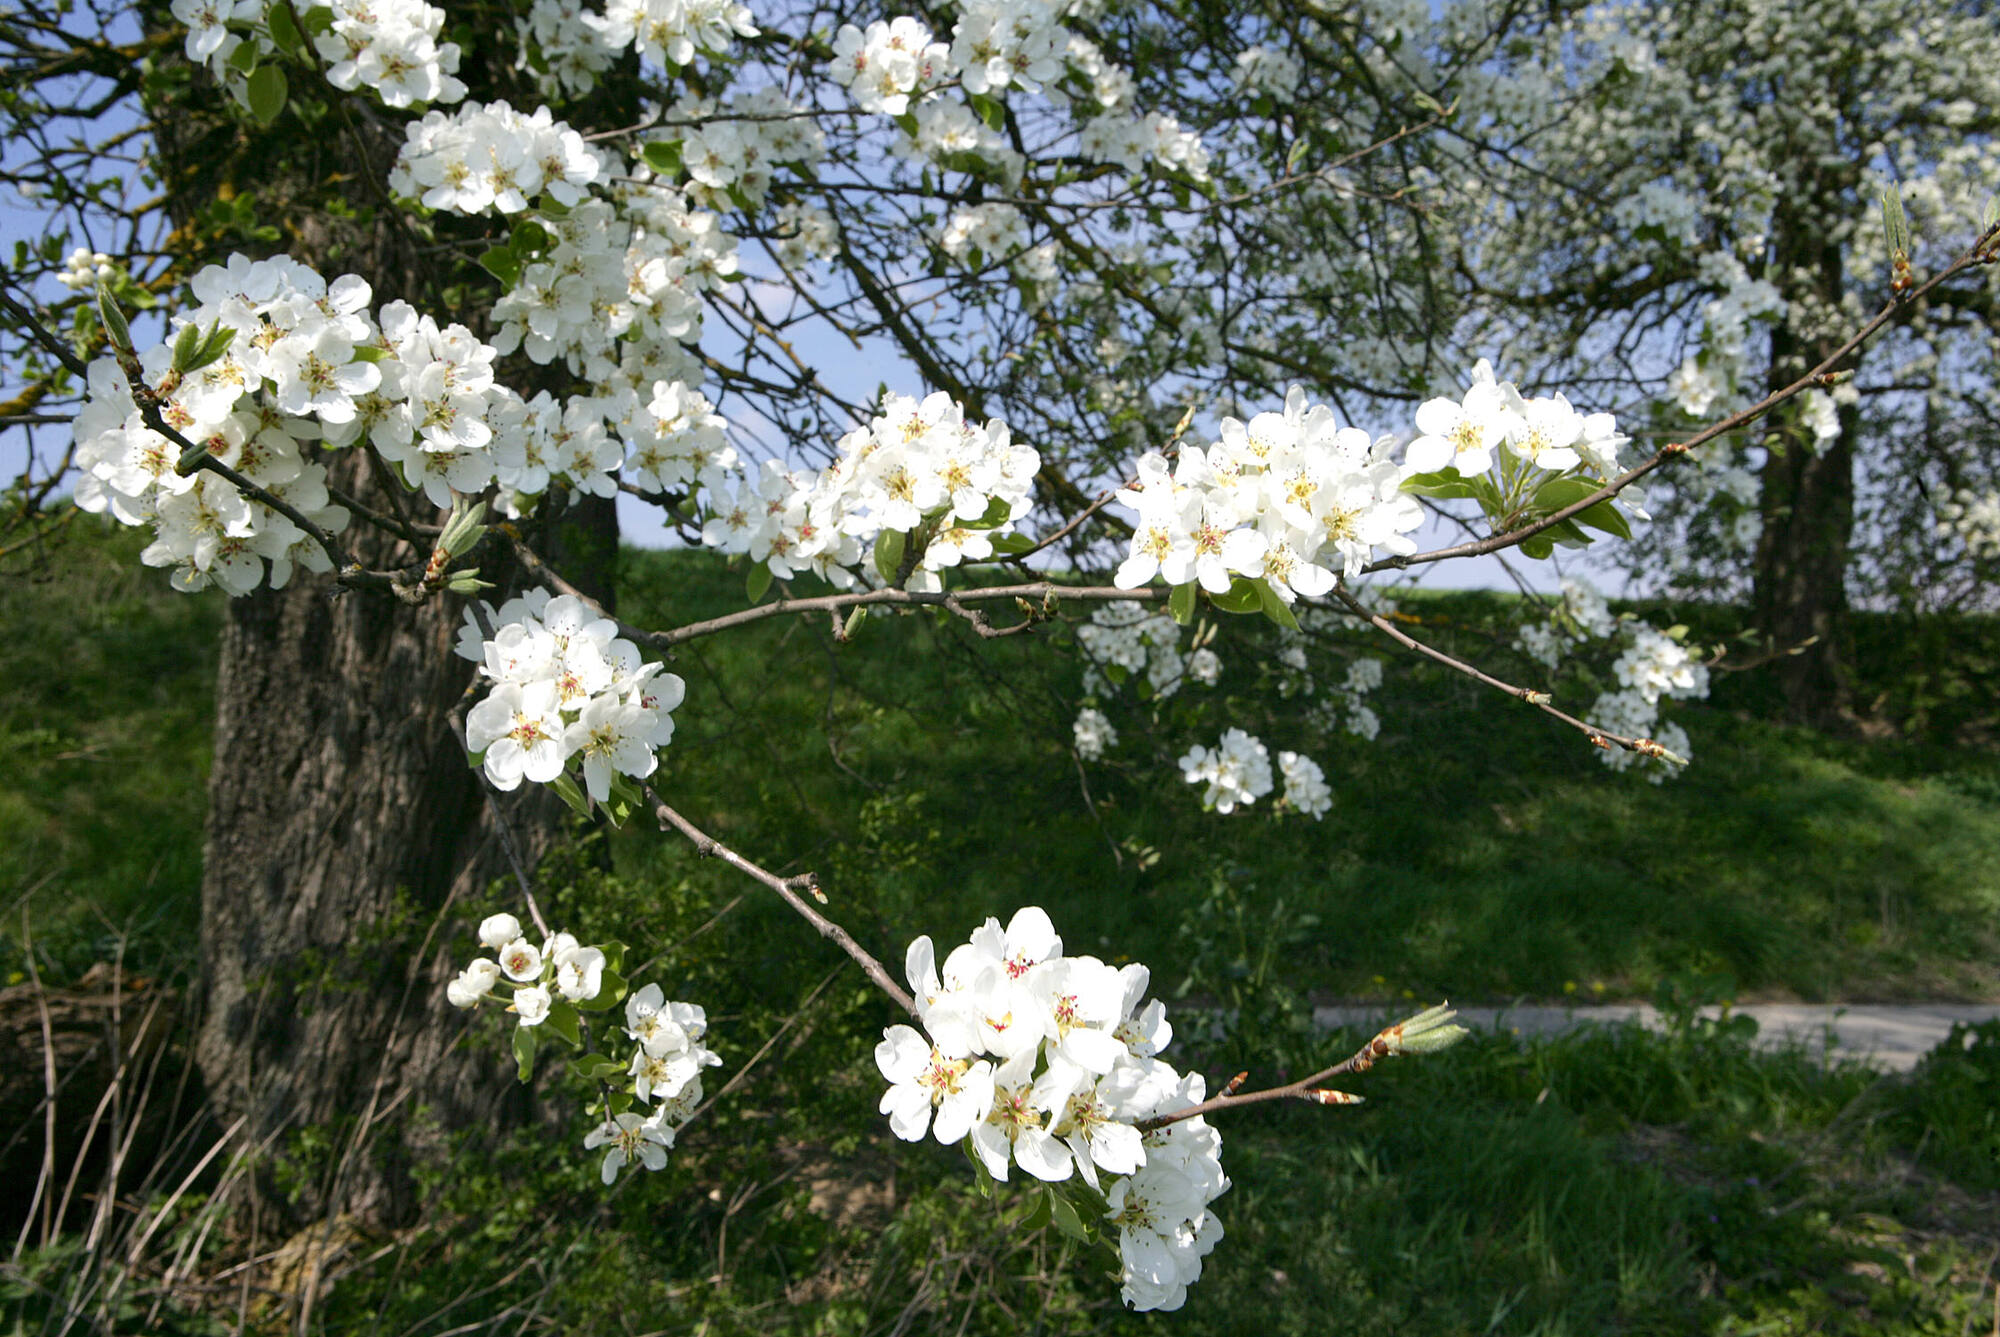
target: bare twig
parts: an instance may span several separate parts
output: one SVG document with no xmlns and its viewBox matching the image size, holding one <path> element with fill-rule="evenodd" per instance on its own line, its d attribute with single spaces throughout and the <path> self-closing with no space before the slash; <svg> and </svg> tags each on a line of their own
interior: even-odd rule
<svg viewBox="0 0 2000 1337">
<path fill-rule="evenodd" d="M 1583 733 L 1593 745 L 1607 749 L 1614 745 L 1625 750 L 1660 759 L 1673 759 L 1671 754 L 1654 740 L 1618 735 L 1589 724 L 1555 707 L 1548 693 L 1509 684 L 1412 637 L 1386 618 L 1372 612 L 1359 602 L 1343 583 L 1335 586 L 1334 595 L 1349 611 L 1404 647 L 1524 702 Z"/>
<path fill-rule="evenodd" d="M 802 890 L 824 901 L 815 876 L 809 872 L 787 879 L 765 869 L 706 834 L 662 799 L 649 784 L 643 789 L 663 830 L 671 826 L 692 841 L 701 856 L 718 858 L 773 890 L 824 937 L 836 944 L 863 969 L 872 982 L 914 1018 L 918 1016 L 915 1000 L 897 983 L 880 961 L 860 946 L 846 930 L 806 903 Z"/>
</svg>

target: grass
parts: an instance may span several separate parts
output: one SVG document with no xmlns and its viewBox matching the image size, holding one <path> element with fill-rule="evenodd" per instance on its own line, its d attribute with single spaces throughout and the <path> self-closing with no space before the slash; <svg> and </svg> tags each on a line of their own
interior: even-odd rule
<svg viewBox="0 0 2000 1337">
<path fill-rule="evenodd" d="M 8 760 L 0 779 L 0 895 L 5 895 L 6 983 L 20 979 L 19 935 L 23 908 L 31 908 L 46 971 L 58 980 L 76 977 L 120 939 L 144 970 L 165 967 L 190 949 L 198 919 L 201 850 L 215 680 L 214 641 L 222 610 L 215 600 L 190 598 L 169 590 L 161 573 L 138 564 L 143 537 L 82 516 L 76 532 L 27 567 L 0 576 L 0 755 Z"/>
<path fill-rule="evenodd" d="M 1192 687 L 1155 712 L 1128 700 L 1110 707 L 1123 745 L 1080 777 L 1066 745 L 1077 694 L 1074 665 L 1037 644 L 974 644 L 955 623 L 874 617 L 842 648 L 817 624 L 788 620 L 687 647 L 676 666 L 691 685 L 661 782 L 742 846 L 791 869 L 812 865 L 853 915 L 954 937 L 988 914 L 1006 915 L 1033 888 L 1075 942 L 1165 965 L 1183 955 L 1176 925 L 1221 876 L 1235 886 L 1247 934 L 1285 940 L 1284 970 L 1317 995 L 1487 998 L 1647 995 L 1670 974 L 1727 973 L 1743 993 L 1838 1001 L 1990 997 L 2000 992 L 2000 769 L 1988 750 L 1843 742 L 1758 721 L 1724 705 L 1684 710 L 1697 758 L 1687 777 L 1664 786 L 1606 772 L 1577 737 L 1458 678 L 1401 659 L 1375 701 L 1385 726 L 1377 742 L 1313 735 L 1263 688 L 1271 639 L 1233 619 L 1221 685 L 1209 693 Z M 1278 748 L 1301 745 L 1325 763 L 1337 803 L 1324 822 L 1200 814 L 1173 762 L 1180 751 L 1240 721 Z M 638 556 L 625 585 L 625 615 L 643 623 L 690 620 L 741 600 L 736 577 L 698 556 Z M 1437 634 L 1479 645 L 1495 601 L 1452 596 L 1409 604 Z M 620 844 L 621 866 L 637 870 L 680 855 L 645 835 Z M 1382 652 L 1347 635 L 1338 653 Z M 1483 660 L 1520 672 L 1488 644 Z"/>
<path fill-rule="evenodd" d="M 1963 1033 L 1906 1080 L 1769 1053 L 1689 1017 L 1676 1033 L 1599 1032 L 1525 1044 L 1486 1038 L 1432 1059 L 1391 1061 L 1354 1085 L 1369 1102 L 1352 1110 L 1261 1107 L 1226 1126 L 1225 1240 L 1177 1319 L 1124 1315 L 1104 1277 L 1111 1259 L 1018 1223 L 1026 1203 L 976 1194 L 957 1153 L 884 1135 L 873 1074 L 855 1068 L 889 1019 L 872 990 L 751 883 L 647 831 L 598 831 L 541 869 L 549 914 L 592 938 L 615 933 L 655 954 L 635 975 L 705 1003 L 729 1074 L 778 1035 L 743 1087 L 690 1128 L 666 1170 L 602 1191 L 580 1136 L 445 1134 L 460 1151 L 427 1171 L 424 1221 L 393 1238 L 353 1230 L 276 1241 L 223 1225 L 199 1192 L 173 1204 L 154 1239 L 183 1258 L 174 1287 L 149 1259 L 85 1268 L 72 1236 L 0 1269 L 0 1330 L 55 1331 L 75 1290 L 130 1267 L 101 1330 L 375 1333 L 1086 1333 L 1161 1329 L 1248 1334 L 1957 1333 L 1989 1330 L 2000 1245 L 2000 1026 Z M 1728 696 L 1687 716 L 1697 769 L 1666 788 L 1602 771 L 1588 750 L 1528 713 L 1495 708 L 1460 681 L 1392 665 L 1379 741 L 1320 740 L 1337 804 L 1323 823 L 1198 813 L 1171 763 L 1180 748 L 1239 719 L 1282 748 L 1303 728 L 1259 684 L 1267 642 L 1227 643 L 1217 692 L 1116 709 L 1120 750 L 1080 779 L 1066 747 L 1075 669 L 1035 644 L 971 645 L 955 624 L 872 617 L 843 648 L 816 622 L 784 621 L 686 648 L 674 664 L 690 688 L 657 783 L 702 825 L 784 872 L 817 869 L 837 918 L 890 958 L 918 930 L 949 940 L 1031 898 L 1050 908 L 1072 949 L 1145 959 L 1175 1004 L 1178 1062 L 1214 1074 L 1304 1072 L 1360 1042 L 1307 1024 L 1315 995 L 1494 996 L 1645 992 L 1679 971 L 1728 972 L 1740 990 L 1838 998 L 1992 993 L 2000 889 L 2000 793 L 1991 756 L 1946 744 L 1833 741 L 1762 723 Z M 130 949 L 147 969 L 189 956 L 215 602 L 170 595 L 115 540 L 61 554 L 43 582 L 0 585 L 10 629 L 0 720 L 30 765 L 0 780 L 0 871 L 32 892 L 36 950 L 51 979 L 80 972 L 108 923 L 152 926 Z M 701 557 L 635 555 L 621 610 L 636 621 L 686 620 L 740 600 L 740 577 Z M 1458 595 L 1406 605 L 1433 633 L 1479 647 L 1493 601 Z M 315 1250 L 337 1280 L 301 1318 L 298 1258 Z M 307 1164 L 319 1145 L 307 1130 L 277 1154 Z M 502 1063 L 498 1026 L 479 1034 Z"/>
</svg>

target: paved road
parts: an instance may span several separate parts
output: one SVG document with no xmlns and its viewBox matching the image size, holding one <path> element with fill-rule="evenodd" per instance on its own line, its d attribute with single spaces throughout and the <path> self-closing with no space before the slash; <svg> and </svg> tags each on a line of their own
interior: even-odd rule
<svg viewBox="0 0 2000 1337">
<path fill-rule="evenodd" d="M 1758 1043 L 1777 1046 L 1797 1040 L 1817 1053 L 1825 1049 L 1830 1038 L 1833 1056 L 1861 1060 L 1889 1070 L 1906 1071 L 1946 1037 L 1954 1022 L 1978 1023 L 2000 1018 L 2000 1005 L 1958 1004 L 1864 1005 L 1743 1004 L 1734 1011 L 1754 1017 L 1759 1022 Z M 1555 1034 L 1585 1025 L 1621 1025 L 1635 1020 L 1653 1030 L 1663 1027 L 1659 1012 L 1647 1004 L 1613 1004 L 1567 1007 L 1526 1005 L 1507 1008 L 1473 1007 L 1459 1009 L 1460 1022 L 1481 1029 L 1503 1028 L 1522 1035 Z M 1409 1013 L 1408 1007 L 1391 1014 L 1380 1005 L 1319 1007 L 1314 1018 L 1321 1026 L 1365 1028 Z"/>
</svg>

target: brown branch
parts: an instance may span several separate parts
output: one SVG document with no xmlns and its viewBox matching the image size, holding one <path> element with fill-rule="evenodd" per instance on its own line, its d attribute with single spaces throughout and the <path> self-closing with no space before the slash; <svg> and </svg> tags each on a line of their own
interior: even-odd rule
<svg viewBox="0 0 2000 1337">
<path fill-rule="evenodd" d="M 945 606 L 1010 599 L 1045 600 L 1071 599 L 1090 602 L 1159 601 L 1170 591 L 1145 586 L 1137 589 L 1095 586 L 1069 586 L 1048 580 L 1023 584 L 932 592 L 887 588 L 794 599 L 783 599 L 662 632 L 637 634 L 644 644 L 661 649 L 776 616 L 876 606 Z"/>
<path fill-rule="evenodd" d="M 1629 751 L 1662 760 L 1672 759 L 1672 754 L 1652 739 L 1623 737 L 1589 724 L 1553 706 L 1549 693 L 1509 684 L 1414 638 L 1391 622 L 1363 606 L 1342 583 L 1335 587 L 1334 596 L 1350 611 L 1402 646 L 1528 704 L 1583 733 L 1593 745 L 1607 749 L 1614 745 Z"/>
<path fill-rule="evenodd" d="M 1189 1107 L 1139 1121 L 1136 1126 L 1144 1133 L 1187 1120 L 1248 1105 L 1287 1099 L 1299 1099 L 1322 1105 L 1362 1103 L 1363 1098 L 1349 1093 L 1320 1088 L 1320 1083 L 1342 1076 L 1365 1074 L 1381 1059 L 1411 1053 L 1414 1047 L 1405 1043 L 1405 1028 L 1410 1022 L 1400 1022 L 1382 1029 L 1350 1057 L 1301 1079 L 1275 1087 L 1239 1093 L 1248 1073 L 1238 1073 L 1218 1095 Z M 1440 1025 L 1419 1026 L 1419 1031 L 1436 1032 Z M 1427 1013 L 1409 1020 L 1422 1022 L 1434 1015 Z M 1453 1026 L 1454 1038 L 1463 1038 L 1463 1031 Z M 1447 1022 L 1453 1014 L 1445 1010 L 1441 1018 Z"/>
<path fill-rule="evenodd" d="M 860 946 L 846 930 L 806 903 L 800 893 L 805 891 L 824 902 L 815 875 L 809 872 L 788 879 L 771 873 L 705 833 L 667 804 L 648 783 L 642 787 L 663 830 L 671 826 L 693 842 L 700 857 L 716 857 L 774 891 L 823 937 L 835 943 L 864 970 L 872 982 L 915 1019 L 919 1019 L 914 999 L 897 983 L 880 961 Z"/>
</svg>

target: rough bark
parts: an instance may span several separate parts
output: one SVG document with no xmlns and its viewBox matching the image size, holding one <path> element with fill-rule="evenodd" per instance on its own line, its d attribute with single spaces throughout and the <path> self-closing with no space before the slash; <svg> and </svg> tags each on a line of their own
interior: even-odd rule
<svg viewBox="0 0 2000 1337">
<path fill-rule="evenodd" d="M 1779 695 L 1784 716 L 1789 722 L 1825 726 L 1842 718 L 1851 705 L 1848 608 L 1845 586 L 1854 508 L 1852 426 L 1821 455 L 1794 438 L 1773 452 L 1763 471 L 1764 527 L 1756 550 L 1754 621 L 1772 656 L 1768 668 Z"/>
<path fill-rule="evenodd" d="M 1785 720 L 1826 728 L 1849 715 L 1851 704 L 1849 612 L 1846 587 L 1855 509 L 1854 451 L 1860 416 L 1850 407 L 1842 407 L 1840 437 L 1818 450 L 1812 432 L 1793 413 L 1776 421 L 1761 478 L 1761 530 L 1754 556 L 1752 615 L 1769 657 L 1766 669 Z M 1802 230 L 1780 240 L 1778 255 L 1801 258 L 1800 269 L 1814 274 L 1822 303 L 1836 305 L 1845 285 L 1840 248 Z M 1770 389 L 1785 385 L 1833 351 L 1824 339 L 1803 339 L 1783 324 L 1772 333 Z"/>
<path fill-rule="evenodd" d="M 466 955 L 465 917 L 521 903 L 490 904 L 485 888 L 510 867 L 479 780 L 467 766 L 453 717 L 473 667 L 452 653 L 464 600 L 443 596 L 413 608 L 376 593 L 338 593 L 325 577 L 232 601 L 222 638 L 202 903 L 202 1017 L 195 1057 L 220 1121 L 243 1119 L 242 1146 L 260 1148 L 259 1209 L 267 1226 L 340 1214 L 396 1225 L 417 1206 L 411 1168 L 440 1149 L 443 1130 L 498 1129 L 527 1116 L 528 1103 L 492 1038 L 468 1051 L 469 1018 L 444 1004 L 442 985 Z M 402 138 L 392 124 L 359 117 L 306 137 L 284 119 L 263 131 L 226 112 L 200 77 L 155 113 L 157 154 L 177 222 L 214 250 L 283 251 L 329 275 L 358 273 L 372 284 L 376 307 L 399 297 L 440 318 L 478 324 L 478 313 L 445 305 L 454 286 L 469 281 L 359 182 L 383 174 Z M 586 591 L 607 595 L 617 546 L 614 508 L 592 500 L 539 542 Z M 530 867 L 561 829 L 566 809 L 533 786 L 502 798 L 521 857 Z M 333 483 L 385 514 L 413 501 L 357 448 L 324 454 Z M 257 218 L 280 226 L 283 241 L 249 246 L 204 224 L 211 203 L 240 181 L 257 189 Z M 406 566 L 427 556 L 358 522 L 345 537 L 356 557 L 372 568 Z M 482 576 L 510 593 L 505 560 L 481 551 Z M 517 374 L 509 382 L 532 394 L 537 384 Z"/>
<path fill-rule="evenodd" d="M 245 1117 L 247 1139 L 284 1155 L 289 1133 L 311 1126 L 332 1128 L 331 1153 L 284 1167 L 288 1211 L 312 1214 L 335 1211 L 383 1222 L 401 1221 L 415 1205 L 408 1167 L 436 1150 L 433 1129 L 496 1128 L 521 1119 L 527 1110 L 509 1067 L 490 1047 L 465 1045 L 468 1019 L 445 1004 L 442 987 L 465 953 L 465 917 L 491 911 L 485 887 L 511 873 L 496 821 L 505 820 L 530 867 L 560 828 L 561 805 L 538 790 L 505 797 L 502 820 L 466 762 L 453 713 L 471 680 L 471 665 L 452 654 L 462 601 L 441 598 L 412 609 L 378 596 L 334 595 L 320 582 L 234 601 L 223 633 L 202 904 L 202 967 L 206 1006 L 196 1059 L 223 1118 Z M 602 539 L 610 507 L 590 527 Z"/>
</svg>

